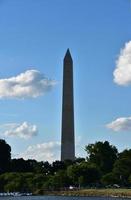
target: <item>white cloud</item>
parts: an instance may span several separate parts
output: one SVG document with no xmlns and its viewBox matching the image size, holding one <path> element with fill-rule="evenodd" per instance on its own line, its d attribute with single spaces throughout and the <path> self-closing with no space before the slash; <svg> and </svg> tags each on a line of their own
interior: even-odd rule
<svg viewBox="0 0 131 200">
<path fill-rule="evenodd" d="M 34 159 L 38 161 L 47 161 L 51 162 L 57 160 L 59 160 L 60 152 L 60 142 L 56 142 L 52 141 L 51 142 L 43 143 L 30 146 L 22 153 L 14 157 L 17 158 L 23 158 L 27 160 L 28 159 Z"/>
<path fill-rule="evenodd" d="M 114 76 L 114 82 L 118 84 L 119 85 L 124 85 L 122 86 L 131 85 L 131 41 L 130 41 L 126 43 L 124 47 L 121 51 L 119 56 L 116 62 L 116 69 L 115 69 L 113 74 Z"/>
<path fill-rule="evenodd" d="M 38 131 L 37 126 L 35 125 L 29 124 L 28 122 L 24 122 L 20 124 L 13 123 L 5 124 L 1 126 L 2 129 L 6 129 L 5 130 L 3 134 L 7 137 L 7 136 L 18 137 L 25 139 L 28 139 L 32 137 L 37 135 Z"/>
<path fill-rule="evenodd" d="M 5 79 L 0 79 L 0 98 L 16 98 L 20 99 L 29 98 L 34 98 L 39 96 L 42 95 L 50 90 L 56 83 L 54 80 L 47 79 L 45 76 L 38 71 L 36 70 L 28 70 L 16 76 Z"/>
<path fill-rule="evenodd" d="M 117 132 L 118 131 L 131 131 L 131 117 L 120 117 L 122 118 L 118 118 L 110 123 L 106 125 L 107 128 L 112 129 L 112 130 Z"/>
</svg>

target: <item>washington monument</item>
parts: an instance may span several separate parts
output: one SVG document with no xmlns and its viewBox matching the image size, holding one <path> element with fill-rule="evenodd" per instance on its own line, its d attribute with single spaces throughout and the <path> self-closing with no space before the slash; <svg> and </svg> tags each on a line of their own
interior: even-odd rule
<svg viewBox="0 0 131 200">
<path fill-rule="evenodd" d="M 75 148 L 74 129 L 74 109 L 73 90 L 73 62 L 69 49 L 68 49 L 65 55 L 63 63 L 63 90 L 62 109 L 62 126 L 61 145 L 61 161 L 68 160 L 74 160 L 75 158 Z"/>
</svg>

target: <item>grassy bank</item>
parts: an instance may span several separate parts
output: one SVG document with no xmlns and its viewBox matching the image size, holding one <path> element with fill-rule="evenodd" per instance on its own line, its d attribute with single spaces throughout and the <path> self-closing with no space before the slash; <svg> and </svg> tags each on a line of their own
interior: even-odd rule
<svg viewBox="0 0 131 200">
<path fill-rule="evenodd" d="M 110 197 L 126 197 L 131 198 L 131 189 L 83 189 L 85 190 L 69 191 L 37 191 L 37 194 L 46 195 L 56 195 L 60 196 L 58 195 L 65 196 L 93 196 Z"/>
</svg>

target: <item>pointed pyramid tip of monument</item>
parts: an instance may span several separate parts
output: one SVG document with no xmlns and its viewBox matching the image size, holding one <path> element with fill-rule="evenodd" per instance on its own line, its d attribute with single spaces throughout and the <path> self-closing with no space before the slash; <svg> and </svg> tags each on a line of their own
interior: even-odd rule
<svg viewBox="0 0 131 200">
<path fill-rule="evenodd" d="M 67 58 L 72 60 L 72 58 L 69 48 L 68 48 L 65 55 L 64 59 L 68 59 Z"/>
<path fill-rule="evenodd" d="M 70 49 L 68 47 L 67 49 L 67 53 L 70 53 Z"/>
<path fill-rule="evenodd" d="M 71 55 L 69 47 L 66 52 L 66 55 Z"/>
</svg>

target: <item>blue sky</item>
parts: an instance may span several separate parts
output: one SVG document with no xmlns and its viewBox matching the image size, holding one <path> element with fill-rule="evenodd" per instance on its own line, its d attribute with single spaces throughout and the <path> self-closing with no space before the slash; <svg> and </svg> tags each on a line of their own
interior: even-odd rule
<svg viewBox="0 0 131 200">
<path fill-rule="evenodd" d="M 39 160 L 47 160 L 59 159 L 60 155 L 61 121 L 62 81 L 63 58 L 67 48 L 70 48 L 74 62 L 74 82 L 75 104 L 75 122 L 76 144 L 76 156 L 85 156 L 84 146 L 89 143 L 108 140 L 111 144 L 116 145 L 120 151 L 126 148 L 130 148 L 131 138 L 131 110 L 130 106 L 131 98 L 131 34 L 131 4 L 130 0 L 109 0 L 111 1 L 99 0 L 25 0 L 0 0 L 0 93 L 0 135 L 12 146 L 12 155 L 18 157 L 23 156 L 24 158 L 33 157 Z M 11 92 L 12 86 L 12 81 L 11 77 L 13 77 L 14 84 L 21 79 L 20 74 L 23 73 L 23 85 L 26 72 L 30 72 L 26 75 L 33 77 L 33 85 L 28 93 L 23 92 L 20 96 L 16 95 L 16 89 L 20 90 L 15 86 L 13 95 Z M 34 84 L 39 80 L 44 80 L 48 82 L 46 88 L 36 87 L 40 90 L 35 98 Z M 122 73 L 122 80 L 119 80 L 118 74 Z M 119 73 L 112 75 L 117 68 Z M 122 48 L 124 53 L 119 54 Z M 115 75 L 117 80 L 113 81 Z M 128 57 L 127 61 L 122 60 Z M 24 131 L 27 131 L 28 137 Z"/>
</svg>

